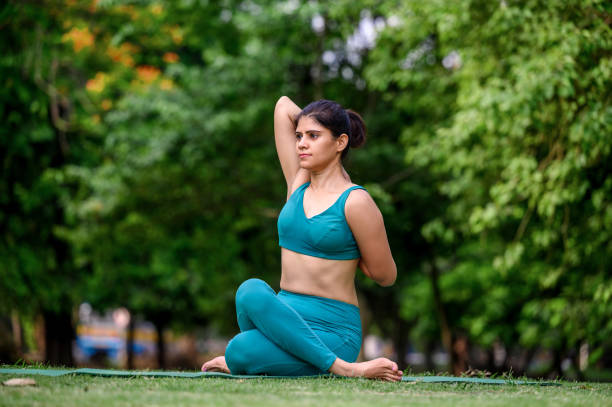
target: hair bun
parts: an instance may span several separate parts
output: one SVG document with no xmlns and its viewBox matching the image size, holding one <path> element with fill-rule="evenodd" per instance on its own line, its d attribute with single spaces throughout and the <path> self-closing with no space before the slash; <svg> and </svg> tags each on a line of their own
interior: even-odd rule
<svg viewBox="0 0 612 407">
<path fill-rule="evenodd" d="M 332 101 L 323 99 L 310 103 L 296 116 L 295 123 L 299 123 L 301 117 L 310 117 L 326 128 L 330 130 L 334 138 L 338 138 L 340 135 L 345 134 L 349 135 L 349 143 L 344 149 L 341 154 L 341 159 L 344 159 L 348 153 L 350 148 L 355 148 L 359 147 L 365 143 L 366 135 L 366 126 L 361 116 L 356 112 L 349 109 L 344 109 L 339 103 Z"/>
<path fill-rule="evenodd" d="M 356 112 L 350 109 L 345 109 L 349 117 L 350 125 L 350 148 L 357 148 L 361 146 L 365 143 L 367 130 L 364 122 L 361 116 Z"/>
</svg>

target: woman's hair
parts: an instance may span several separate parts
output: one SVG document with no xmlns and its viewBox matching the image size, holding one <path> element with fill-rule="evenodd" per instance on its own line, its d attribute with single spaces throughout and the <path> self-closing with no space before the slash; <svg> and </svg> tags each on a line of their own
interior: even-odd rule
<svg viewBox="0 0 612 407">
<path fill-rule="evenodd" d="M 349 139 L 347 146 L 341 153 L 341 158 L 344 159 L 348 153 L 350 147 L 357 148 L 364 144 L 366 140 L 366 126 L 361 116 L 356 112 L 349 109 L 345 109 L 339 104 L 333 101 L 327 100 L 319 100 L 311 103 L 304 108 L 296 118 L 295 122 L 298 123 L 301 117 L 306 116 L 311 117 L 323 126 L 330 130 L 335 139 L 344 133 L 348 135 Z"/>
</svg>

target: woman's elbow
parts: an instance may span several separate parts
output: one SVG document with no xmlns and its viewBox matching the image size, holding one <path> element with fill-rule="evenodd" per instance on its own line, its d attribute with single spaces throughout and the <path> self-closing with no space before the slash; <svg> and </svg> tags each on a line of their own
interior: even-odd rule
<svg viewBox="0 0 612 407">
<path fill-rule="evenodd" d="M 395 283 L 396 277 L 397 276 L 391 276 L 393 277 L 388 277 L 384 279 L 377 281 L 378 284 L 383 287 L 387 287 L 391 286 Z"/>
<path fill-rule="evenodd" d="M 281 96 L 276 103 L 275 107 L 275 111 L 278 111 L 284 108 L 291 100 L 289 97 L 285 96 Z"/>
<path fill-rule="evenodd" d="M 397 275 L 397 269 L 395 263 L 394 263 L 390 269 L 388 269 L 386 273 L 380 278 L 375 281 L 381 286 L 386 287 L 391 286 L 395 283 Z"/>
</svg>

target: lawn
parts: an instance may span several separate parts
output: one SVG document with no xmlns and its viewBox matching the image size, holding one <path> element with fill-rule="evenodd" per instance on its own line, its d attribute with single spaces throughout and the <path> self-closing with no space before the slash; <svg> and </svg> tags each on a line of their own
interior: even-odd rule
<svg viewBox="0 0 612 407">
<path fill-rule="evenodd" d="M 389 383 L 358 379 L 331 378 L 293 379 L 259 379 L 235 380 L 211 378 L 188 379 L 182 378 L 110 378 L 74 375 L 57 377 L 31 376 L 0 374 L 0 382 L 15 377 L 31 377 L 38 383 L 33 387 L 12 387 L 0 386 L 0 406 L 162 406 L 166 407 L 183 406 L 315 406 L 320 407 L 341 405 L 378 407 L 393 406 L 515 406 L 612 406 L 612 383 L 583 383 L 561 382 L 560 386 L 456 384 L 408 383 Z"/>
</svg>

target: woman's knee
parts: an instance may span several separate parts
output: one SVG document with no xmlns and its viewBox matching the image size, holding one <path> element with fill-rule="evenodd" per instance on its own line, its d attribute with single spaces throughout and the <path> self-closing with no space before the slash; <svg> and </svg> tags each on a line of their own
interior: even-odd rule
<svg viewBox="0 0 612 407">
<path fill-rule="evenodd" d="M 275 295 L 275 293 L 267 283 L 259 279 L 253 278 L 245 281 L 240 285 L 236 293 L 236 304 L 239 309 L 248 304 L 256 304 L 261 305 L 266 296 Z"/>
<path fill-rule="evenodd" d="M 243 374 L 247 373 L 248 365 L 250 357 L 249 356 L 249 344 L 247 338 L 242 334 L 238 334 L 227 345 L 225 353 L 225 358 L 227 366 L 232 374 Z"/>
</svg>

